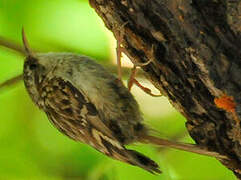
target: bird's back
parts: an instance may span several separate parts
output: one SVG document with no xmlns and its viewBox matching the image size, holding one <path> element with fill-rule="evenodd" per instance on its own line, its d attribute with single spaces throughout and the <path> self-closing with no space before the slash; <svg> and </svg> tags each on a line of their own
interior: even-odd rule
<svg viewBox="0 0 241 180">
<path fill-rule="evenodd" d="M 136 140 L 139 133 L 145 133 L 146 129 L 142 124 L 142 116 L 137 103 L 133 96 L 123 84 L 122 82 L 100 65 L 87 57 L 74 54 L 66 54 L 67 58 L 59 63 L 55 70 L 57 75 L 58 73 L 61 77 L 62 72 L 66 76 L 66 80 L 70 81 L 74 86 L 81 90 L 87 95 L 89 99 L 95 106 L 98 111 L 102 121 L 112 130 L 120 141 L 124 144 L 128 144 Z M 75 64 L 74 69 L 72 64 Z"/>
</svg>

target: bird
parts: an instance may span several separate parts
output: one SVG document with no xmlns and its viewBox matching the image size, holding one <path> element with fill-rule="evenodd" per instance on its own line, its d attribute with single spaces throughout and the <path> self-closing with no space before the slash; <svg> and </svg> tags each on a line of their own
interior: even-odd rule
<svg viewBox="0 0 241 180">
<path fill-rule="evenodd" d="M 225 156 L 218 153 L 206 150 L 196 145 L 174 142 L 156 137 L 151 135 L 151 128 L 144 124 L 144 120 L 138 104 L 133 96 L 124 85 L 122 81 L 107 71 L 104 67 L 93 60 L 89 57 L 82 55 L 62 52 L 56 53 L 36 53 L 32 51 L 27 40 L 24 30 L 22 30 L 22 38 L 26 56 L 24 61 L 23 78 L 26 89 L 32 100 L 40 109 L 44 111 L 52 124 L 63 134 L 74 140 L 88 145 L 100 152 L 112 158 L 144 169 L 152 173 L 161 173 L 158 164 L 148 157 L 134 150 L 128 149 L 124 146 L 137 142 L 145 143 L 174 148 L 220 158 L 225 158 Z"/>
</svg>

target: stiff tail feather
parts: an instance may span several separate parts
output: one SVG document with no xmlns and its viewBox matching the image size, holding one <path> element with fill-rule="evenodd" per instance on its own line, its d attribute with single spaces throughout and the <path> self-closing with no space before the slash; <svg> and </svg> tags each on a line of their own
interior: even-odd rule
<svg viewBox="0 0 241 180">
<path fill-rule="evenodd" d="M 132 164 L 133 165 L 138 166 L 154 174 L 155 173 L 161 173 L 161 170 L 160 172 L 158 164 L 146 156 L 136 151 L 132 150 L 126 150 L 129 156 L 132 156 L 129 159 L 128 163 Z"/>
<path fill-rule="evenodd" d="M 194 144 L 180 143 L 167 140 L 152 136 L 148 135 L 145 136 L 140 138 L 140 142 L 148 144 L 152 144 L 160 146 L 172 148 L 185 151 L 199 154 L 213 157 L 221 159 L 228 159 L 226 156 L 222 155 L 217 152 L 211 151 L 209 151 L 200 147 L 199 146 Z"/>
</svg>

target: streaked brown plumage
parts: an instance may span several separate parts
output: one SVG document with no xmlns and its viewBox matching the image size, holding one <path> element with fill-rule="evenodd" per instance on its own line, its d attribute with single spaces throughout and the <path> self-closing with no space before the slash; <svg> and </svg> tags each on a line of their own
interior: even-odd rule
<svg viewBox="0 0 241 180">
<path fill-rule="evenodd" d="M 49 119 L 58 130 L 72 139 L 78 141 L 85 143 L 93 147 L 99 151 L 115 159 L 134 165 L 138 166 L 152 173 L 156 172 L 160 174 L 159 166 L 153 161 L 147 157 L 135 151 L 126 149 L 125 145 L 135 142 L 152 143 L 184 150 L 217 157 L 222 158 L 218 153 L 206 151 L 193 145 L 176 143 L 151 136 L 149 134 L 148 128 L 142 124 L 143 119 L 137 103 L 131 94 L 121 81 L 108 72 L 100 65 L 96 63 L 88 57 L 70 53 L 42 53 L 34 54 L 29 48 L 23 32 L 23 40 L 27 55 L 24 65 L 24 81 L 26 88 L 32 99 L 39 108 L 46 112 Z"/>
</svg>

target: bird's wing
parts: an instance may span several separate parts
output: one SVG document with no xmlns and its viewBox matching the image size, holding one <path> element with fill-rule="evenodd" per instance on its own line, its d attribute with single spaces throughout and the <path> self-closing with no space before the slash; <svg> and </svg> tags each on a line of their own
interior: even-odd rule
<svg viewBox="0 0 241 180">
<path fill-rule="evenodd" d="M 68 120 L 72 123 L 73 127 L 77 125 L 81 129 L 85 128 L 91 131 L 91 127 L 101 132 L 104 135 L 114 140 L 115 138 L 110 130 L 100 119 L 98 111 L 95 106 L 95 105 L 90 102 L 89 99 L 81 89 L 76 88 L 68 81 L 66 81 L 61 78 L 51 78 L 47 83 L 43 83 L 42 87 L 40 91 L 41 96 L 44 100 L 45 108 L 46 106 L 45 110 L 49 116 L 55 116 L 62 119 L 66 119 L 66 124 Z M 53 123 L 58 123 L 57 121 Z"/>
<path fill-rule="evenodd" d="M 63 133 L 73 139 L 79 141 L 83 142 L 90 145 L 99 151 L 113 158 L 135 165 L 139 166 L 149 171 L 159 172 L 157 164 L 153 161 L 143 155 L 134 151 L 128 150 L 117 139 L 112 132 L 103 122 L 100 118 L 99 113 L 97 109 L 93 103 L 91 103 L 89 99 L 83 91 L 74 87 L 71 82 L 64 80 L 61 78 L 52 78 L 42 83 L 41 89 L 39 89 L 40 94 L 43 99 L 44 103 L 44 109 L 52 123 Z"/>
</svg>

